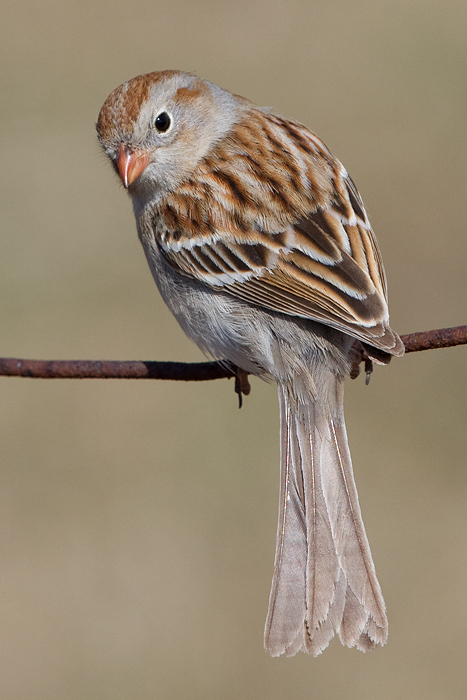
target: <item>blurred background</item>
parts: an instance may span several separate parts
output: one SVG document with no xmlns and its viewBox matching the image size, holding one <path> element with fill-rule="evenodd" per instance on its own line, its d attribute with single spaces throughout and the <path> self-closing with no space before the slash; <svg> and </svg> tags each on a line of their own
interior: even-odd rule
<svg viewBox="0 0 467 700">
<path fill-rule="evenodd" d="M 278 412 L 275 389 L 254 379 L 252 393 L 239 412 L 231 381 L 200 384 L 126 381 L 0 379 L 0 700 L 255 699 L 446 699 L 467 697 L 467 590 L 466 347 L 410 355 L 375 371 L 369 388 L 361 380 L 346 383 L 346 416 L 362 509 L 390 619 L 389 645 L 366 655 L 342 648 L 336 639 L 321 657 L 269 658 L 263 651 L 262 638 L 273 566 L 279 480 Z M 93 127 L 101 104 L 113 88 L 137 74 L 167 68 L 186 69 L 310 126 L 345 164 L 362 193 L 383 252 L 389 282 L 392 325 L 400 334 L 466 323 L 467 71 L 467 4 L 462 0 L 335 0 L 143 1 L 5 0 L 0 27 L 1 198 L 0 313 L 2 356 L 57 359 L 145 359 L 198 361 L 202 354 L 185 338 L 159 298 L 136 235 L 130 203 L 98 147 Z"/>
</svg>

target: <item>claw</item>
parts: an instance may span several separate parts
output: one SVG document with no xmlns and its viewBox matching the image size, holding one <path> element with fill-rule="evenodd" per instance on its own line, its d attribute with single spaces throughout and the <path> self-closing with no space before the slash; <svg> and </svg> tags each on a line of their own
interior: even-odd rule
<svg viewBox="0 0 467 700">
<path fill-rule="evenodd" d="M 372 358 L 367 357 L 365 359 L 364 357 L 365 363 L 365 385 L 369 385 L 370 380 L 372 372 L 373 372 L 373 363 L 371 359 Z"/>
<path fill-rule="evenodd" d="M 350 359 L 351 363 L 350 372 L 350 377 L 355 380 L 360 374 L 360 365 L 364 358 L 364 349 L 359 341 L 355 341 L 351 348 L 350 353 Z"/>
<path fill-rule="evenodd" d="M 243 404 L 243 395 L 248 396 L 251 390 L 251 386 L 248 380 L 249 373 L 237 367 L 236 369 L 235 384 L 235 391 L 238 395 L 239 404 L 239 408 L 241 408 Z"/>
<path fill-rule="evenodd" d="M 350 375 L 351 379 L 356 379 L 360 374 L 360 364 L 364 361 L 365 371 L 365 384 L 368 385 L 370 381 L 371 374 L 373 371 L 373 364 L 372 360 L 368 355 L 365 349 L 359 341 L 356 341 L 353 345 L 350 351 L 350 358 L 351 362 Z"/>
</svg>

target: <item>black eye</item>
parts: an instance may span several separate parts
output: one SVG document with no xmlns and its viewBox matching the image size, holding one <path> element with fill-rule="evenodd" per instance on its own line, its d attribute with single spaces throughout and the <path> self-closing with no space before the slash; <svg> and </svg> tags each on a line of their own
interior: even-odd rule
<svg viewBox="0 0 467 700">
<path fill-rule="evenodd" d="M 160 132 L 166 132 L 169 128 L 171 124 L 171 118 L 167 112 L 161 112 L 156 118 L 154 125 L 156 129 Z"/>
</svg>

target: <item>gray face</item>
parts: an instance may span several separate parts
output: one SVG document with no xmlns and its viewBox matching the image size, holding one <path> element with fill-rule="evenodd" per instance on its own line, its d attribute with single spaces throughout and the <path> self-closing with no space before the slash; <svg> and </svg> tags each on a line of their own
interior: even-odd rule
<svg viewBox="0 0 467 700">
<path fill-rule="evenodd" d="M 171 190 L 190 175 L 215 142 L 227 133 L 246 104 L 222 89 L 188 74 L 176 72 L 154 73 L 135 79 L 121 86 L 111 94 L 102 107 L 97 124 L 98 138 L 117 171 L 121 143 L 132 152 L 142 152 L 147 163 L 145 168 L 129 186 L 130 195 L 139 200 L 153 198 Z"/>
</svg>

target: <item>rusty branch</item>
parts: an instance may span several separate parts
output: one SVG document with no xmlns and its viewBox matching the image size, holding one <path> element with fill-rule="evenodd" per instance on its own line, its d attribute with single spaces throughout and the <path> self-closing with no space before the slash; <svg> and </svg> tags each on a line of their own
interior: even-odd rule
<svg viewBox="0 0 467 700">
<path fill-rule="evenodd" d="M 96 379 L 151 379 L 189 381 L 203 381 L 235 376 L 235 369 L 227 363 L 212 362 L 190 363 L 147 361 L 115 361 L 71 360 L 33 360 L 9 358 L 0 358 L 0 376 L 14 376 L 35 378 Z"/>
<path fill-rule="evenodd" d="M 406 353 L 415 352 L 431 349 L 436 349 L 456 346 L 458 345 L 467 344 L 467 325 L 455 327 L 440 329 L 430 331 L 418 332 L 401 336 L 401 338 L 405 346 Z"/>
<path fill-rule="evenodd" d="M 33 360 L 9 358 L 0 358 L 0 376 L 11 376 L 37 378 L 52 378 L 81 379 L 89 378 L 104 379 L 151 379 L 189 381 L 202 381 L 237 376 L 236 368 L 228 363 L 211 362 L 189 363 L 142 361 L 113 361 Z M 467 326 L 456 327 L 415 333 L 401 336 L 407 353 L 431 349 L 450 347 L 467 343 Z"/>
</svg>

